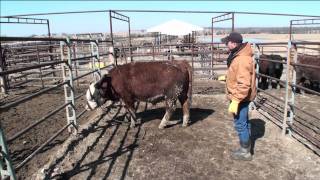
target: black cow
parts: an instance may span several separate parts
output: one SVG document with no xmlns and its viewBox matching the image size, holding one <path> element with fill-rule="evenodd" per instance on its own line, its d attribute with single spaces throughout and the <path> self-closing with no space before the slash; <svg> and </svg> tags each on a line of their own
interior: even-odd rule
<svg viewBox="0 0 320 180">
<path fill-rule="evenodd" d="M 284 58 L 279 55 L 266 55 L 264 54 L 260 56 L 260 59 L 269 59 L 279 61 L 279 63 L 277 62 L 273 62 L 265 60 L 260 60 L 259 67 L 259 73 L 269 76 L 279 79 L 281 78 L 283 70 L 283 67 L 282 60 L 286 60 L 286 58 Z M 261 89 L 267 89 L 271 86 L 273 88 L 277 88 L 279 84 L 279 81 L 275 81 L 270 79 L 270 78 L 260 76 L 259 80 L 259 84 L 258 84 Z"/>
<path fill-rule="evenodd" d="M 175 108 L 176 101 L 179 100 L 183 108 L 183 126 L 187 126 L 190 115 L 189 111 L 191 102 L 191 68 L 187 61 L 165 61 L 157 62 L 153 61 L 151 62 L 136 62 L 118 66 L 110 70 L 109 74 L 103 76 L 96 84 L 91 84 L 86 94 L 87 100 L 87 109 L 94 109 L 100 106 L 108 100 L 115 101 L 122 100 L 124 103 L 127 110 L 131 116 L 131 127 L 134 127 L 136 118 L 134 111 L 134 105 L 135 101 L 141 101 L 150 102 L 154 104 L 161 101 L 165 100 L 166 104 L 166 112 L 159 126 L 162 130 L 171 116 Z"/>
</svg>

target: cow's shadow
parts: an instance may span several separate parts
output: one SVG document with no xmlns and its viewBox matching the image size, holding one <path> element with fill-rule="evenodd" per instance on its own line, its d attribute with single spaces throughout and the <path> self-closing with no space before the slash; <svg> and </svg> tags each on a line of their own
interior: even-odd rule
<svg viewBox="0 0 320 180">
<path fill-rule="evenodd" d="M 141 124 L 146 123 L 153 120 L 157 120 L 160 124 L 160 120 L 161 120 L 165 114 L 165 109 L 166 108 L 162 107 L 160 108 L 150 109 L 137 113 L 137 117 L 141 120 Z M 190 108 L 190 119 L 188 125 L 192 125 L 196 123 L 205 119 L 213 113 L 216 112 L 212 109 L 194 108 Z M 182 108 L 177 108 L 173 113 L 166 127 L 167 128 L 182 124 L 183 115 Z"/>
<path fill-rule="evenodd" d="M 162 108 L 147 109 L 137 113 L 137 117 L 141 119 L 141 124 L 132 130 L 129 124 L 118 121 L 107 121 L 108 123 L 104 125 L 100 125 L 100 122 L 109 111 L 106 111 L 88 130 L 81 133 L 81 136 L 69 145 L 70 146 L 61 158 L 56 160 L 54 164 L 46 171 L 46 175 L 47 179 L 68 179 L 83 172 L 87 172 L 89 174 L 87 179 L 93 179 L 99 167 L 108 163 L 108 166 L 105 171 L 105 175 L 100 179 L 108 179 L 114 168 L 119 157 L 126 157 L 123 167 L 120 179 L 125 179 L 135 150 L 139 147 L 140 142 L 143 138 L 145 132 L 142 127 L 142 124 L 155 120 L 161 119 L 165 113 L 165 108 L 161 107 Z M 53 174 L 55 170 L 63 160 L 69 152 L 73 150 L 83 139 L 93 132 L 97 134 L 96 139 L 91 144 L 87 144 L 87 147 L 84 152 L 80 152 L 81 154 L 76 161 L 74 161 L 73 167 L 59 174 Z M 191 108 L 190 114 L 191 116 L 191 125 L 205 119 L 215 111 L 211 109 Z M 125 113 L 120 113 L 122 107 L 119 106 L 111 119 L 125 120 Z M 174 121 L 182 119 L 182 108 L 177 108 L 171 119 Z M 91 150 L 96 148 L 97 150 L 97 157 L 91 161 L 85 161 L 86 157 L 90 154 Z M 105 153 L 110 150 L 111 144 L 115 139 L 119 144 L 117 149 L 113 150 L 109 153 Z M 132 139 L 131 135 L 133 135 L 133 142 L 130 144 L 126 144 L 127 138 Z M 102 140 L 107 143 L 103 146 L 98 146 Z M 110 131 L 108 138 L 104 136 L 107 131 Z M 117 136 L 121 130 L 123 135 Z M 182 123 L 180 122 L 175 125 Z M 134 133 L 129 133 L 129 131 Z"/>
<path fill-rule="evenodd" d="M 251 147 L 251 153 L 254 154 L 254 149 L 256 140 L 263 137 L 265 133 L 265 121 L 264 121 L 260 119 L 252 119 L 250 120 L 251 126 L 251 138 L 252 142 Z"/>
</svg>

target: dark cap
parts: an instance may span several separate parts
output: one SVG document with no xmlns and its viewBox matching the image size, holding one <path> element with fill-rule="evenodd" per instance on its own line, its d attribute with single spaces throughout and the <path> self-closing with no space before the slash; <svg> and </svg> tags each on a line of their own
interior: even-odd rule
<svg viewBox="0 0 320 180">
<path fill-rule="evenodd" d="M 226 43 L 230 42 L 229 41 L 237 43 L 242 43 L 243 39 L 242 35 L 240 33 L 236 32 L 231 32 L 229 35 L 221 39 L 221 42 Z"/>
</svg>

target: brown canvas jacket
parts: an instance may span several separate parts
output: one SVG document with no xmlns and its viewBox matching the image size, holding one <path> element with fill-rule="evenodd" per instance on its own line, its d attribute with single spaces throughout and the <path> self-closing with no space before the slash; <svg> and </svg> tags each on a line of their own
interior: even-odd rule
<svg viewBox="0 0 320 180">
<path fill-rule="evenodd" d="M 227 73 L 226 85 L 227 89 L 227 95 L 229 100 L 235 100 L 239 102 L 251 101 L 255 99 L 256 93 L 256 83 L 255 64 L 252 57 L 253 53 L 251 47 L 249 43 L 248 43 L 236 53 L 234 58 L 229 67 Z"/>
</svg>

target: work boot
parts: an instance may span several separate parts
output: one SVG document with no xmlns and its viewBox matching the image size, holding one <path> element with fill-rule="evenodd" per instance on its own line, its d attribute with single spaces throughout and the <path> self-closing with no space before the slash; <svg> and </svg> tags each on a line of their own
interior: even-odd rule
<svg viewBox="0 0 320 180">
<path fill-rule="evenodd" d="M 250 142 L 246 144 L 241 143 L 241 147 L 237 150 L 233 151 L 231 155 L 232 159 L 237 160 L 251 161 L 252 160 L 252 156 L 250 152 L 251 147 L 251 143 Z"/>
</svg>

